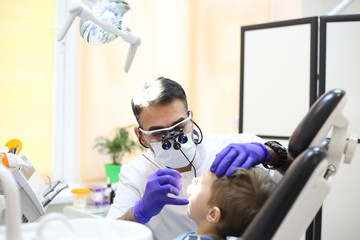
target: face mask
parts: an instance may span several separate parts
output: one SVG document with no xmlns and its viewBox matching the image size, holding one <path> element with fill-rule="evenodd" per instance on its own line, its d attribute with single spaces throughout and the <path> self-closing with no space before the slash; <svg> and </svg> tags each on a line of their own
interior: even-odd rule
<svg viewBox="0 0 360 240">
<path fill-rule="evenodd" d="M 192 138 L 192 134 L 191 132 L 185 135 L 189 138 L 187 142 L 183 144 L 181 144 L 181 149 L 177 150 L 173 148 L 173 140 L 170 140 L 172 146 L 169 150 L 164 150 L 162 147 L 162 142 L 150 143 L 149 144 L 155 155 L 155 160 L 163 166 L 164 166 L 172 168 L 179 168 L 184 167 L 190 164 L 194 157 L 196 152 L 196 145 L 193 140 Z M 185 153 L 186 157 L 184 155 Z"/>
</svg>

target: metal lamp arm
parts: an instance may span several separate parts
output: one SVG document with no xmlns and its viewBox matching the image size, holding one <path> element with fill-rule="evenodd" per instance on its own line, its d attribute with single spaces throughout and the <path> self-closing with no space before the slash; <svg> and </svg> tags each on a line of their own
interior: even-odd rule
<svg viewBox="0 0 360 240">
<path fill-rule="evenodd" d="M 74 21 L 76 17 L 81 15 L 83 11 L 85 6 L 78 1 L 74 1 L 69 8 L 69 15 L 66 20 L 64 25 L 59 32 L 57 37 L 57 41 L 62 41 Z"/>
</svg>

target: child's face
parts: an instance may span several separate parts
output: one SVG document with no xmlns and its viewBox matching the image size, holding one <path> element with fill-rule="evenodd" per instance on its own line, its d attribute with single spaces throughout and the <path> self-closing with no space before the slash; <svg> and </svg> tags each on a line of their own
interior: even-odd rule
<svg viewBox="0 0 360 240">
<path fill-rule="evenodd" d="M 211 193 L 211 188 L 212 184 L 216 177 L 214 173 L 207 171 L 203 176 L 192 179 L 192 184 L 188 187 L 187 191 L 189 196 L 188 215 L 196 222 L 202 221 L 206 220 L 206 215 L 210 209 L 207 203 L 210 197 Z"/>
</svg>

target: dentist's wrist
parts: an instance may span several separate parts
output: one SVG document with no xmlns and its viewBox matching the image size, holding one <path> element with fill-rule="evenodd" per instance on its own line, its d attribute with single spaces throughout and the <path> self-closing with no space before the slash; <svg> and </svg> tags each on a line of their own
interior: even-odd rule
<svg viewBox="0 0 360 240">
<path fill-rule="evenodd" d="M 262 150 L 264 154 L 264 159 L 262 159 L 261 163 L 262 161 L 262 163 L 265 162 L 269 161 L 270 157 L 270 153 L 269 151 L 265 145 L 258 142 L 251 142 L 251 144 L 259 146 Z"/>
<path fill-rule="evenodd" d="M 134 208 L 134 216 L 137 222 L 144 224 L 150 221 L 151 217 L 149 218 L 150 217 L 145 217 L 142 213 L 142 207 L 143 209 L 142 203 L 142 199 L 140 199 L 136 204 Z"/>
<path fill-rule="evenodd" d="M 265 146 L 267 146 L 271 152 L 270 155 L 272 156 L 270 159 L 270 161 L 264 162 L 263 165 L 266 168 L 271 169 L 273 170 L 281 168 L 286 164 L 288 158 L 288 154 L 287 149 L 278 142 L 276 141 L 269 141 L 265 143 Z M 275 162 L 274 160 L 275 158 Z"/>
</svg>

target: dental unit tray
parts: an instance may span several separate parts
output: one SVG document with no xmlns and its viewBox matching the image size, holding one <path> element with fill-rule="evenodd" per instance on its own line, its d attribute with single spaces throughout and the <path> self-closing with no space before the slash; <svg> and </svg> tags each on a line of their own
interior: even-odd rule
<svg viewBox="0 0 360 240">
<path fill-rule="evenodd" d="M 57 180 L 57 184 L 53 186 L 52 185 L 48 186 L 44 182 L 39 174 L 30 162 L 26 157 L 26 156 L 20 153 L 18 154 L 14 154 L 9 152 L 5 152 L 3 147 L 1 153 L 1 154 L 6 156 L 7 159 L 9 159 L 10 165 L 8 166 L 1 164 L 7 167 L 12 174 L 17 184 L 21 202 L 21 209 L 23 216 L 23 222 L 33 222 L 41 216 L 45 214 L 47 205 L 65 188 L 69 186 L 66 185 L 57 189 L 54 188 L 61 182 Z M 0 181 L 0 195 L 5 195 L 4 187 L 2 181 Z"/>
<path fill-rule="evenodd" d="M 87 218 L 69 219 L 64 215 L 59 213 L 48 213 L 43 215 L 34 222 L 21 224 L 20 195 L 16 185 L 20 184 L 15 181 L 15 175 L 4 165 L 0 163 L 0 180 L 3 192 L 6 197 L 5 200 L 6 207 L 5 212 L 5 225 L 0 225 L 0 240 L 41 240 L 78 239 L 107 240 L 126 240 L 130 239 L 137 240 L 153 240 L 152 231 L 146 226 L 139 223 L 122 220 L 100 219 Z M 53 185 L 50 189 L 54 189 Z"/>
<path fill-rule="evenodd" d="M 35 220 L 46 212 L 41 202 L 43 198 L 40 192 L 41 187 L 45 185 L 41 178 L 34 168 L 29 167 L 25 166 L 21 166 L 12 173 L 19 187 L 19 190 L 21 202 L 21 208 L 23 213 L 27 220 L 27 221 L 31 222 Z"/>
</svg>

